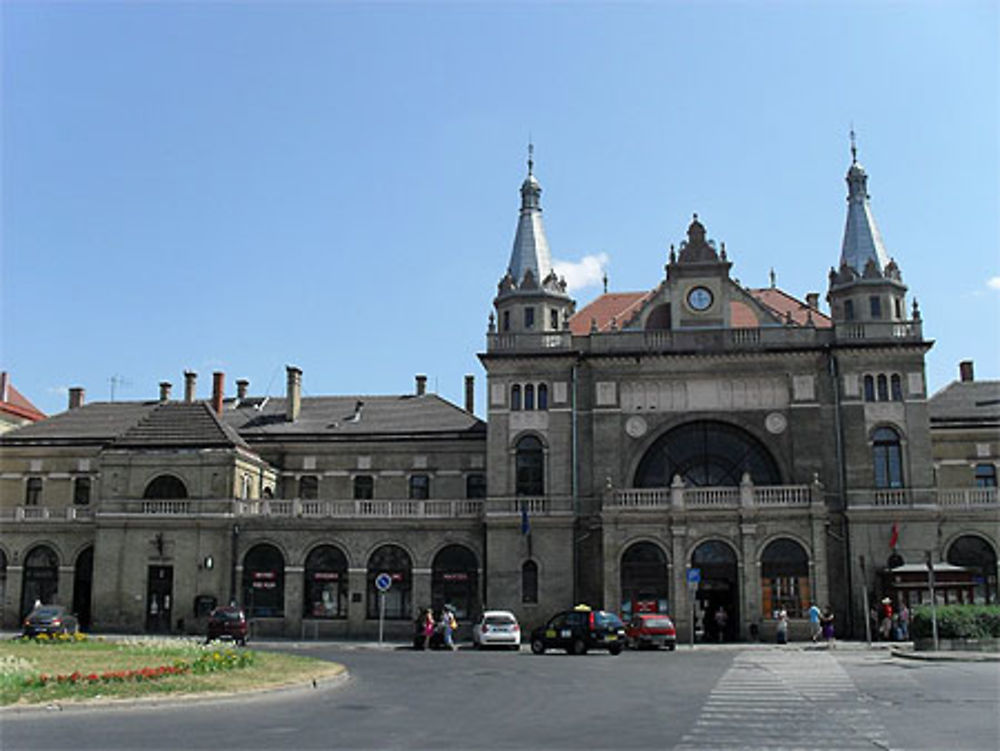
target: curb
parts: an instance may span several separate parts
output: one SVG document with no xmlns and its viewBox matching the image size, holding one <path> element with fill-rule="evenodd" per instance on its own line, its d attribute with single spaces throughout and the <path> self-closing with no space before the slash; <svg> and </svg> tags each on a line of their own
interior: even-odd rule
<svg viewBox="0 0 1000 751">
<path fill-rule="evenodd" d="M 893 649 L 891 652 L 892 656 L 905 659 L 928 662 L 1000 662 L 1000 654 L 989 652 L 951 652 L 947 651 L 927 652 L 905 651 Z"/>
</svg>

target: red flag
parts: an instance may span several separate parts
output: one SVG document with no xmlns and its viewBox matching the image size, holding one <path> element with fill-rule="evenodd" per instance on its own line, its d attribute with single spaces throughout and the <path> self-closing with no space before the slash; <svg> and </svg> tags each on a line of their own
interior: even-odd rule
<svg viewBox="0 0 1000 751">
<path fill-rule="evenodd" d="M 898 529 L 898 524 L 894 521 L 892 528 L 891 535 L 889 543 L 889 547 L 894 550 L 897 545 L 899 536 Z"/>
</svg>

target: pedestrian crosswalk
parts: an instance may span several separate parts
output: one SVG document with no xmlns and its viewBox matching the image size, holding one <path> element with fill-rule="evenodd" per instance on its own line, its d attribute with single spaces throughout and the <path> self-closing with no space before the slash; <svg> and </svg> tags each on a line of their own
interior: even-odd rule
<svg viewBox="0 0 1000 751">
<path fill-rule="evenodd" d="M 761 750 L 808 749 L 837 751 L 890 749 L 887 732 L 872 711 L 863 702 L 853 682 L 833 656 L 827 652 L 794 650 L 762 650 L 742 652 L 711 692 L 695 724 L 674 748 L 678 751 L 704 751 L 708 749 L 732 749 Z"/>
</svg>

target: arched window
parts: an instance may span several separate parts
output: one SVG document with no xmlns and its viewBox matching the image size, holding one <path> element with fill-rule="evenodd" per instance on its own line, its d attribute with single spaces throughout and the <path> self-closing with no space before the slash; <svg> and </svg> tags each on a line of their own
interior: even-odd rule
<svg viewBox="0 0 1000 751">
<path fill-rule="evenodd" d="M 542 383 L 538 385 L 537 393 L 538 409 L 543 411 L 548 409 L 548 389 L 546 383 Z"/>
<path fill-rule="evenodd" d="M 53 604 L 57 602 L 58 590 L 58 559 L 55 553 L 50 547 L 42 545 L 32 549 L 24 559 L 21 607 L 21 617 L 27 615 L 32 609 L 35 602 L 39 601 L 43 604 Z"/>
<path fill-rule="evenodd" d="M 243 605 L 249 617 L 284 617 L 284 559 L 281 553 L 275 546 L 268 544 L 258 544 L 251 548 L 244 557 L 243 580 Z"/>
<path fill-rule="evenodd" d="M 534 410 L 535 406 L 535 390 L 533 384 L 526 384 L 524 388 L 524 410 Z"/>
<path fill-rule="evenodd" d="M 391 620 L 406 620 L 411 618 L 412 564 L 409 554 L 402 548 L 396 545 L 388 544 L 378 548 L 369 559 L 367 570 L 367 619 L 379 619 L 379 592 L 375 585 L 376 577 L 381 573 L 387 573 L 391 579 L 391 586 L 385 594 L 385 618 Z"/>
<path fill-rule="evenodd" d="M 903 401 L 901 378 L 899 374 L 892 374 L 890 379 L 891 389 L 891 397 L 893 401 Z"/>
<path fill-rule="evenodd" d="M 528 560 L 522 565 L 521 576 L 521 602 L 527 604 L 537 604 L 538 600 L 538 566 L 534 561 Z"/>
<path fill-rule="evenodd" d="M 537 437 L 528 435 L 522 438 L 517 442 L 515 461 L 516 483 L 516 495 L 544 495 L 544 456 L 542 443 Z"/>
<path fill-rule="evenodd" d="M 864 400 L 867 402 L 875 402 L 875 390 L 874 379 L 872 375 L 864 375 Z"/>
<path fill-rule="evenodd" d="M 374 484 L 372 475 L 356 475 L 353 480 L 353 498 L 356 500 L 371 500 L 374 496 Z"/>
<path fill-rule="evenodd" d="M 808 556 L 800 544 L 791 539 L 777 539 L 768 544 L 761 555 L 761 576 L 762 612 L 765 618 L 771 617 L 774 612 L 782 609 L 786 610 L 789 617 L 798 618 L 803 616 L 810 603 Z"/>
<path fill-rule="evenodd" d="M 468 619 L 479 612 L 478 562 L 474 553 L 463 545 L 447 545 L 435 556 L 432 567 L 432 607 L 439 609 L 446 604 L 451 605 L 457 619 Z"/>
<path fill-rule="evenodd" d="M 902 458 L 900 441 L 898 433 L 890 428 L 879 428 L 873 432 L 873 456 L 875 488 L 900 488 L 904 487 L 902 469 Z"/>
<path fill-rule="evenodd" d="M 649 542 L 642 542 L 631 545 L 622 555 L 620 573 L 621 599 L 621 611 L 625 620 L 637 613 L 669 613 L 669 579 L 666 555 L 660 546 Z"/>
<path fill-rule="evenodd" d="M 877 395 L 878 401 L 887 401 L 889 400 L 887 379 L 885 374 L 879 374 L 877 377 Z"/>
<path fill-rule="evenodd" d="M 322 545 L 312 550 L 306 560 L 303 611 L 305 617 L 325 619 L 345 618 L 347 614 L 348 600 L 348 568 L 346 556 L 339 548 L 329 545 Z"/>
<path fill-rule="evenodd" d="M 481 473 L 471 473 L 466 478 L 466 499 L 485 499 L 487 496 L 487 488 L 485 475 Z"/>
<path fill-rule="evenodd" d="M 314 500 L 318 498 L 318 477 L 314 475 L 303 475 L 299 481 L 299 489 L 298 498 L 305 500 Z"/>
<path fill-rule="evenodd" d="M 948 563 L 969 568 L 974 572 L 974 598 L 976 603 L 983 604 L 998 603 L 997 588 L 997 554 L 994 548 L 983 538 L 973 535 L 963 535 L 954 541 L 948 549 L 946 559 Z"/>
<path fill-rule="evenodd" d="M 172 475 L 160 475 L 153 479 L 146 487 L 143 494 L 143 498 L 156 500 L 165 499 L 184 499 L 188 497 L 186 486 L 180 479 Z"/>
<path fill-rule="evenodd" d="M 781 485 L 782 481 L 777 464 L 766 447 L 751 434 L 734 425 L 715 421 L 697 421 L 678 426 L 657 439 L 644 455 L 636 472 L 635 486 L 642 488 L 670 486 L 675 475 L 679 475 L 688 487 L 727 486 L 739 486 L 744 472 L 749 473 L 755 485 Z"/>
<path fill-rule="evenodd" d="M 510 409 L 513 411 L 521 410 L 521 389 L 520 385 L 516 384 L 511 387 L 511 400 Z"/>
</svg>

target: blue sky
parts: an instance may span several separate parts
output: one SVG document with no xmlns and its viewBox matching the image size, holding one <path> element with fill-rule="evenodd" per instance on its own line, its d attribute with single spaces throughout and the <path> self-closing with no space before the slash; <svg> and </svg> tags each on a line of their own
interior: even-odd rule
<svg viewBox="0 0 1000 751">
<path fill-rule="evenodd" d="M 661 281 L 668 245 L 681 241 L 694 211 L 734 261 L 732 275 L 748 286 L 766 286 L 773 266 L 779 287 L 797 296 L 826 291 L 827 271 L 840 259 L 852 123 L 882 238 L 923 312 L 925 336 L 937 341 L 926 362 L 932 391 L 956 378 L 959 360 L 975 359 L 977 379 L 1000 377 L 1000 237 L 998 187 L 998 4 L 953 2 L 341 3 L 3 2 L 2 11 L 2 277 L 0 361 L 18 389 L 47 413 L 64 410 L 68 386 L 84 386 L 88 401 L 108 400 L 113 376 L 118 400 L 155 398 L 162 379 L 181 392 L 186 368 L 199 372 L 199 396 L 209 396 L 212 370 L 251 381 L 251 393 L 283 394 L 285 364 L 302 367 L 305 395 L 410 393 L 415 373 L 427 373 L 430 388 L 461 405 L 464 374 L 477 375 L 477 412 L 483 413 L 484 376 L 479 361 L 493 296 L 510 257 L 529 136 L 533 141 L 548 240 L 581 306 L 601 292 L 595 269 L 607 270 L 610 291 L 649 290 Z"/>
</svg>

